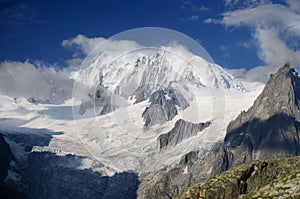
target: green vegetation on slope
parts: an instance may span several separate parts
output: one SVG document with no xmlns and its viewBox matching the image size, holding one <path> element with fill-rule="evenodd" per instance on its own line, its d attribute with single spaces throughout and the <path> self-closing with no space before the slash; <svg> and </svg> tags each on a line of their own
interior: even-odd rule
<svg viewBox="0 0 300 199">
<path fill-rule="evenodd" d="M 240 198 L 244 199 L 255 198 L 259 199 L 270 198 L 300 198 L 300 157 L 294 157 L 292 158 L 271 159 L 265 160 L 259 160 L 254 162 L 250 162 L 230 169 L 207 180 L 199 183 L 189 188 L 181 194 L 175 197 L 177 199 L 191 198 L 192 199 L 196 198 L 211 199 L 216 199 L 220 198 L 225 199 Z"/>
</svg>

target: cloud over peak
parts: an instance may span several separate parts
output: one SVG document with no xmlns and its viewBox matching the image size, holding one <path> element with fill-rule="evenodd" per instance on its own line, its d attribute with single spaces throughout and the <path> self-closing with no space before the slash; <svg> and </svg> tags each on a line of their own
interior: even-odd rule
<svg viewBox="0 0 300 199">
<path fill-rule="evenodd" d="M 300 48 L 299 43 L 294 42 L 300 40 L 300 17 L 299 13 L 300 9 L 300 1 L 296 0 L 286 0 L 286 4 L 275 4 L 268 1 L 252 1 L 253 3 L 242 8 L 236 7 L 236 9 L 228 11 L 223 14 L 221 19 L 214 19 L 210 18 L 205 20 L 205 23 L 221 24 L 227 27 L 248 27 L 252 32 L 252 38 L 257 47 L 257 55 L 266 65 L 274 67 L 279 67 L 288 61 L 293 65 L 300 65 Z M 226 0 L 225 5 L 236 5 L 242 2 L 236 0 Z M 242 5 L 247 5 L 245 1 Z"/>
<path fill-rule="evenodd" d="M 126 51 L 142 47 L 141 45 L 134 41 L 128 40 L 116 40 L 106 39 L 102 37 L 99 37 L 89 38 L 84 35 L 80 34 L 76 36 L 76 37 L 62 41 L 61 45 L 72 52 L 72 58 L 66 61 L 71 68 L 77 68 L 81 65 L 83 60 L 88 57 L 89 58 L 91 58 L 94 54 L 94 56 L 98 56 L 104 53 L 108 53 L 109 51 L 109 54 L 114 55 L 119 54 Z"/>
<path fill-rule="evenodd" d="M 11 61 L 6 61 L 1 63 L 0 64 L 0 94 L 7 95 L 13 97 L 32 97 L 39 100 L 50 100 L 60 102 L 70 98 L 72 95 L 73 80 L 69 79 L 69 73 L 65 71 L 59 71 L 52 67 L 47 67 L 39 63 L 31 63 L 28 61 L 23 62 Z"/>
<path fill-rule="evenodd" d="M 105 39 L 101 37 L 89 38 L 84 35 L 80 34 L 77 35 L 77 36 L 71 39 L 65 40 L 62 41 L 61 45 L 67 49 L 68 49 L 77 53 L 73 56 L 78 56 L 78 53 L 82 53 L 82 54 L 86 55 L 90 52 L 101 42 L 105 40 Z"/>
</svg>

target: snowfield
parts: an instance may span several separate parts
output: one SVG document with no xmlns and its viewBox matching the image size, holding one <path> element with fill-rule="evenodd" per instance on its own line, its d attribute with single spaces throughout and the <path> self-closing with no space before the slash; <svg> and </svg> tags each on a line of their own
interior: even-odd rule
<svg viewBox="0 0 300 199">
<path fill-rule="evenodd" d="M 118 172 L 130 171 L 138 173 L 146 172 L 177 164 L 182 156 L 191 151 L 208 149 L 215 143 L 223 139 L 225 135 L 228 123 L 236 117 L 241 111 L 249 108 L 262 90 L 264 85 L 260 83 L 250 83 L 242 80 L 238 81 L 219 66 L 208 62 L 201 58 L 185 52 L 185 59 L 179 59 L 175 49 L 164 47 L 156 54 L 151 51 L 127 54 L 112 62 L 102 57 L 93 60 L 87 67 L 73 73 L 71 77 L 76 80 L 73 99 L 69 99 L 62 104 L 54 104 L 43 102 L 36 102 L 22 97 L 16 98 L 0 95 L 0 132 L 7 135 L 6 139 L 18 161 L 24 161 L 29 153 L 36 152 L 49 152 L 61 156 L 73 155 L 81 157 L 79 165 L 71 162 L 65 163 L 64 167 L 80 169 L 91 169 L 104 175 L 111 176 Z M 189 107 L 184 110 L 179 110 L 178 114 L 171 120 L 162 125 L 155 125 L 149 129 L 145 129 L 142 114 L 150 103 L 148 99 L 137 101 L 135 93 L 137 87 L 151 93 L 169 85 L 181 92 L 189 103 Z M 194 123 L 211 121 L 211 125 L 203 131 L 192 137 L 186 139 L 177 145 L 160 151 L 157 147 L 157 137 L 171 130 L 179 118 Z M 99 115 L 92 99 L 91 103 L 94 107 L 88 108 L 83 115 L 78 113 L 81 105 L 86 100 L 90 100 L 89 94 L 93 93 L 98 85 L 107 92 L 112 105 L 117 107 L 104 115 Z"/>
<path fill-rule="evenodd" d="M 193 92 L 194 96 L 190 106 L 185 110 L 181 112 L 171 121 L 163 125 L 157 125 L 149 130 L 143 129 L 144 122 L 142 117 L 142 113 L 149 104 L 147 100 L 127 107 L 118 109 L 113 112 L 99 116 L 73 120 L 72 107 L 72 101 L 66 101 L 65 104 L 56 105 L 39 103 L 35 104 L 29 102 L 24 98 L 15 99 L 5 96 L 0 96 L 0 131 L 6 134 L 22 134 L 25 136 L 52 136 L 48 146 L 34 146 L 31 151 L 42 151 L 51 152 L 61 156 L 69 154 L 86 157 L 86 161 L 82 162 L 82 168 L 91 168 L 97 170 L 92 162 L 100 162 L 106 166 L 101 168 L 101 172 L 112 175 L 116 172 L 129 171 L 144 172 L 162 168 L 163 166 L 176 164 L 183 155 L 193 150 L 209 147 L 212 144 L 223 139 L 225 135 L 226 127 L 230 121 L 234 119 L 241 111 L 249 108 L 262 90 L 263 85 L 258 83 L 249 85 L 245 84 L 247 91 L 243 92 L 235 90 L 224 90 L 200 88 L 194 88 Z M 210 127 L 170 149 L 160 152 L 156 147 L 156 140 L 158 136 L 171 130 L 176 122 L 180 118 L 195 123 L 200 122 L 211 121 L 212 123 Z M 25 152 L 19 151 L 14 151 L 15 154 L 21 154 Z M 22 147 L 12 147 L 21 151 Z M 21 141 L 18 145 L 22 145 Z"/>
</svg>

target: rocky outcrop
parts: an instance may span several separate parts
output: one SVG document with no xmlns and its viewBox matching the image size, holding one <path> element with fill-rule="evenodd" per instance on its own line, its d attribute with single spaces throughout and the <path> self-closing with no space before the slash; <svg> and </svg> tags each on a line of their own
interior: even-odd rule
<svg viewBox="0 0 300 199">
<path fill-rule="evenodd" d="M 299 108 L 300 96 L 300 79 L 297 73 L 287 64 L 275 74 L 271 76 L 263 91 L 255 101 L 253 105 L 248 111 L 244 111 L 233 121 L 229 124 L 224 142 L 216 145 L 213 150 L 201 155 L 195 156 L 194 151 L 186 155 L 178 166 L 165 172 L 156 182 L 149 185 L 146 196 L 160 198 L 169 198 L 181 192 L 184 187 L 190 186 L 213 175 L 220 173 L 227 170 L 232 167 L 240 165 L 244 163 L 262 159 L 281 158 L 295 156 L 299 155 L 300 151 L 300 130 L 300 112 Z M 261 168 L 261 164 L 250 165 L 243 173 L 235 174 L 231 181 L 227 175 L 216 184 L 206 183 L 203 188 L 195 188 L 196 194 L 185 193 L 183 198 L 198 198 L 202 196 L 205 198 L 234 198 L 243 193 L 247 193 L 255 189 L 250 186 L 264 186 L 256 182 L 249 186 L 250 179 L 257 179 L 248 176 L 249 172 Z M 186 167 L 188 171 L 188 181 L 182 172 Z M 268 180 L 260 176 L 262 181 Z M 211 185 L 216 187 L 210 189 Z M 264 172 L 262 169 L 257 171 Z M 273 173 L 270 178 L 274 177 Z M 207 168 L 210 168 L 209 173 Z M 221 181 L 225 183 L 220 184 Z M 216 182 L 215 180 L 210 182 Z"/>
<path fill-rule="evenodd" d="M 94 89 L 92 89 L 91 93 L 87 94 L 89 99 L 81 103 L 78 111 L 80 115 L 84 115 L 88 110 L 92 110 L 93 111 L 95 115 L 103 115 L 111 112 L 115 110 L 120 107 L 124 106 L 126 103 L 124 99 L 116 94 L 110 93 L 107 89 L 107 88 L 100 84 Z"/>
<path fill-rule="evenodd" d="M 157 139 L 157 148 L 161 150 L 170 146 L 174 146 L 181 142 L 185 139 L 194 136 L 199 132 L 203 130 L 209 126 L 211 122 L 201 123 L 194 123 L 188 122 L 182 119 L 179 119 L 175 124 L 175 125 L 172 129 L 172 130 L 165 134 L 161 134 Z"/>
<path fill-rule="evenodd" d="M 293 157 L 295 158 L 272 159 L 255 161 L 232 168 L 229 170 L 213 177 L 207 180 L 189 188 L 181 194 L 178 195 L 174 198 L 180 199 L 189 198 L 218 199 L 249 198 L 298 198 L 300 194 L 300 175 L 299 171 L 300 161 L 300 157 Z"/>
<path fill-rule="evenodd" d="M 112 199 L 125 198 L 132 199 L 136 198 L 136 192 L 139 182 L 138 177 L 136 173 L 128 172 L 115 173 L 113 176 L 105 176 L 98 172 L 96 172 L 89 168 L 85 169 L 80 169 L 73 166 L 74 165 L 80 165 L 83 157 L 71 155 L 60 156 L 53 153 L 45 152 L 32 152 L 28 157 L 25 164 L 23 166 L 22 176 L 26 179 L 27 186 L 25 192 L 32 198 L 58 199 L 63 198 L 69 198 L 108 199 Z"/>
<path fill-rule="evenodd" d="M 142 115 L 144 119 L 145 123 L 144 125 L 146 129 L 156 124 L 163 124 L 167 121 L 169 121 L 173 119 L 177 114 L 179 110 L 180 109 L 185 110 L 189 105 L 187 101 L 184 97 L 183 97 L 181 93 L 173 89 L 163 89 L 165 90 L 160 90 L 153 93 L 150 98 L 150 102 L 151 102 L 150 106 L 146 108 Z"/>
<path fill-rule="evenodd" d="M 51 152 L 43 150 L 43 146 L 48 146 L 52 136 L 48 135 L 42 135 L 34 134 L 10 134 L 7 136 L 9 143 L 15 143 L 11 146 L 22 145 L 27 158 L 16 155 L 13 163 L 9 170 L 17 174 L 17 176 L 12 175 L 5 180 L 5 186 L 0 186 L 0 198 L 24 198 L 16 195 L 16 190 L 20 191 L 30 198 L 59 199 L 64 198 L 113 199 L 125 198 L 132 199 L 137 198 L 136 193 L 139 183 L 138 174 L 130 171 L 125 171 L 108 176 L 105 171 L 105 165 L 101 162 L 85 156 L 77 156 L 64 151 L 55 150 Z M 90 167 L 81 167 L 82 162 L 92 162 Z M 13 149 L 12 152 L 20 152 Z M 1 158 L 0 163 L 5 162 Z M 0 148 L 1 153 L 3 148 Z"/>
<path fill-rule="evenodd" d="M 287 64 L 277 72 L 277 73 L 271 76 L 263 91 L 255 101 L 252 107 L 247 111 L 242 113 L 233 121 L 229 124 L 224 142 L 229 155 L 230 167 L 254 160 L 266 158 L 275 158 L 296 156 L 300 154 L 300 141 L 299 137 L 300 129 L 300 112 L 299 108 L 300 96 L 300 79 L 294 69 L 291 69 L 289 64 Z"/>
<path fill-rule="evenodd" d="M 216 172 L 218 172 L 225 169 L 219 167 L 224 163 L 223 156 L 224 158 L 224 149 L 220 143 L 218 143 L 210 149 L 208 149 L 205 151 L 192 151 L 182 156 L 179 164 L 173 167 L 169 167 L 154 171 L 149 173 L 145 173 L 140 176 L 141 183 L 138 190 L 138 198 L 143 198 L 150 199 L 154 198 L 167 199 L 171 198 L 178 194 L 183 192 L 184 190 L 200 181 L 204 181 Z"/>
<path fill-rule="evenodd" d="M 0 182 L 2 185 L 7 175 L 9 167 L 9 164 L 12 159 L 12 156 L 11 151 L 9 146 L 6 142 L 3 135 L 1 133 L 0 136 L 0 170 Z"/>
<path fill-rule="evenodd" d="M 0 197 L 3 198 L 7 198 L 24 199 L 27 197 L 22 193 L 11 187 L 6 184 L 5 180 L 8 174 L 8 170 L 10 169 L 10 163 L 13 159 L 13 156 L 10 147 L 6 141 L 5 141 L 4 137 L 0 132 Z"/>
</svg>

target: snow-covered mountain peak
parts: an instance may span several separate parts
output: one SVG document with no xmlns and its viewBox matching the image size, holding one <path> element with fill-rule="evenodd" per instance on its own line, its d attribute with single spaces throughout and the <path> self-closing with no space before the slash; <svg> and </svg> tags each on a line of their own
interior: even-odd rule
<svg viewBox="0 0 300 199">
<path fill-rule="evenodd" d="M 191 53 L 183 47 L 173 45 L 175 46 L 162 46 L 159 48 L 147 48 L 137 49 L 118 55 L 111 53 L 106 53 L 92 59 L 91 59 L 90 63 L 84 63 L 88 66 L 72 74 L 76 81 L 80 82 L 90 88 L 94 89 L 97 85 L 102 84 L 110 92 L 121 96 L 126 99 L 134 94 L 138 88 L 147 87 L 147 92 L 151 93 L 162 87 L 166 87 L 172 82 L 183 82 L 197 86 L 201 86 L 209 88 L 226 89 L 236 89 L 241 91 L 245 91 L 244 87 L 229 74 L 216 64 L 208 62 L 202 58 Z"/>
</svg>

